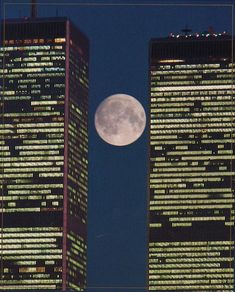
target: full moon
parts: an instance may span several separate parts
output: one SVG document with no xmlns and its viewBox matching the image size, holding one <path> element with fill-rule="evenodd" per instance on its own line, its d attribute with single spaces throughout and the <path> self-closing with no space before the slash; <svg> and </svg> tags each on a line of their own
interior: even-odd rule
<svg viewBox="0 0 235 292">
<path fill-rule="evenodd" d="M 117 146 L 124 146 L 132 143 L 138 139 L 142 134 L 145 128 L 146 122 L 146 117 L 144 109 L 138 100 L 133 97 L 129 95 L 123 94 L 116 94 L 110 96 L 103 101 L 98 107 L 95 114 L 95 126 L 98 133 L 101 138 L 108 143 Z"/>
</svg>

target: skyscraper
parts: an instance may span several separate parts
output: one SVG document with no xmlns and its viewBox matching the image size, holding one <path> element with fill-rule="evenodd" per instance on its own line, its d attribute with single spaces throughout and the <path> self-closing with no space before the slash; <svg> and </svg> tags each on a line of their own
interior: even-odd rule
<svg viewBox="0 0 235 292">
<path fill-rule="evenodd" d="M 1 70 L 2 74 L 1 83 L 1 191 L 1 216 L 0 249 L 1 264 L 0 275 L 0 290 L 32 289 L 84 291 L 86 284 L 86 267 L 87 233 L 86 229 L 87 215 L 88 138 L 87 129 L 88 77 L 89 46 L 87 38 L 66 18 L 33 18 L 22 19 L 7 19 L 2 25 Z"/>
<path fill-rule="evenodd" d="M 171 36 L 167 38 L 153 39 L 150 44 L 150 140 L 149 185 L 149 260 L 148 276 L 150 291 L 234 291 L 234 170 L 234 162 L 235 158 L 233 120 L 234 111 L 233 88 L 233 48 L 232 37 L 226 33 L 220 34 L 209 33 L 189 35 L 187 30 L 186 35 Z"/>
</svg>

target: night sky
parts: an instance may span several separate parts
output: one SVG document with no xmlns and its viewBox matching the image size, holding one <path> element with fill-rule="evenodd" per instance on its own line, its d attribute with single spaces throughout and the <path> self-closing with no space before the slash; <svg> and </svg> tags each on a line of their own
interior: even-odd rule
<svg viewBox="0 0 235 292">
<path fill-rule="evenodd" d="M 89 173 L 88 226 L 88 287 L 100 287 L 100 289 L 90 288 L 88 292 L 110 291 L 132 292 L 136 291 L 143 292 L 146 285 L 147 251 L 147 184 L 148 148 L 148 136 L 146 130 L 139 140 L 129 146 L 123 147 L 112 146 L 106 143 L 97 135 L 94 125 L 94 114 L 99 103 L 108 96 L 117 93 L 123 93 L 131 95 L 137 98 L 148 112 L 148 48 L 150 39 L 157 37 L 166 37 L 172 32 L 177 34 L 187 25 L 195 32 L 203 32 L 211 25 L 217 33 L 225 31 L 232 32 L 232 7 L 223 5 L 235 2 L 235 1 L 171 1 L 176 5 L 168 6 L 158 6 L 157 4 L 169 2 L 147 1 L 103 1 L 104 5 L 97 5 L 101 1 L 93 0 L 93 4 L 79 5 L 82 1 L 71 0 L 71 6 L 65 1 L 49 1 L 41 0 L 38 9 L 39 16 L 67 16 L 86 34 L 90 41 L 90 68 L 89 123 Z M 6 17 L 29 16 L 29 5 L 16 3 L 21 2 L 15 0 L 13 5 L 6 5 Z M 177 3 L 211 4 L 215 6 L 176 6 Z M 114 290 L 114 287 L 133 287 L 133 289 L 122 288 Z M 137 5 L 126 5 L 134 2 Z M 113 3 L 125 5 L 110 5 Z M 145 5 L 151 3 L 155 5 Z"/>
</svg>

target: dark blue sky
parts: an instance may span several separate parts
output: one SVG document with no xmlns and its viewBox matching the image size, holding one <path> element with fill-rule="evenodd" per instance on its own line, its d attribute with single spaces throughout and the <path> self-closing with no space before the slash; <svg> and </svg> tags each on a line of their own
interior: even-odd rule
<svg viewBox="0 0 235 292">
<path fill-rule="evenodd" d="M 48 1 L 42 0 L 38 8 L 39 16 L 66 16 L 70 17 L 88 37 L 90 41 L 90 85 L 89 108 L 89 205 L 88 220 L 89 224 L 88 253 L 88 286 L 93 287 L 103 287 L 99 289 L 88 288 L 88 292 L 97 292 L 101 291 L 114 292 L 143 292 L 145 289 L 105 289 L 104 287 L 146 287 L 147 247 L 147 187 L 148 139 L 146 130 L 138 141 L 126 147 L 117 147 L 109 145 L 99 138 L 95 130 L 93 119 L 96 108 L 103 99 L 115 93 L 125 93 L 136 97 L 143 105 L 148 113 L 148 47 L 150 38 L 167 36 L 170 32 L 177 33 L 187 25 L 195 32 L 201 32 L 207 30 L 210 25 L 218 32 L 227 31 L 232 32 L 232 7 L 223 5 L 234 3 L 234 1 L 172 1 L 172 6 L 145 5 L 149 3 L 155 4 L 168 3 L 167 1 L 102 1 L 107 5 L 97 6 L 100 1 L 93 0 L 94 5 L 78 5 L 82 1 L 71 0 L 72 5 L 66 4 L 66 0 Z M 29 15 L 29 5 L 20 4 L 15 0 L 13 5 L 6 5 L 6 17 L 15 17 Z M 191 4 L 210 4 L 215 6 L 177 6 L 184 3 Z M 144 5 L 109 5 L 113 3 L 120 4 L 136 3 Z"/>
</svg>

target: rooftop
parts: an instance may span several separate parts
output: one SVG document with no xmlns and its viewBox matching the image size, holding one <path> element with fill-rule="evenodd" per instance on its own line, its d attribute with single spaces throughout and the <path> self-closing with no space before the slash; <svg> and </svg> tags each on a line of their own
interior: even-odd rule
<svg viewBox="0 0 235 292">
<path fill-rule="evenodd" d="M 201 33 L 195 32 L 197 33 L 191 33 L 191 30 L 183 30 L 181 31 L 186 33 L 177 34 L 171 33 L 170 33 L 168 37 L 168 38 L 172 38 L 189 39 L 207 38 L 227 38 L 232 36 L 228 33 L 229 32 L 224 31 L 221 33 L 217 33 L 209 31 L 205 31 Z"/>
</svg>

